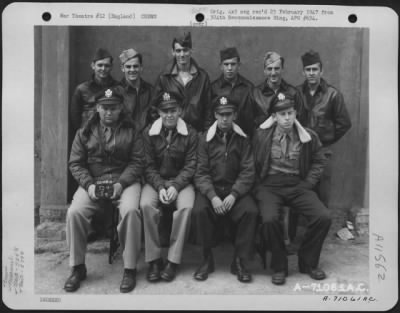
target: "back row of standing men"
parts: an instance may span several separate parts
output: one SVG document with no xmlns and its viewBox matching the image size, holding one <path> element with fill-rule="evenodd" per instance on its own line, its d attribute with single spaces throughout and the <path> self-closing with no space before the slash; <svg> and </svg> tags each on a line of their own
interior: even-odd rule
<svg viewBox="0 0 400 313">
<path fill-rule="evenodd" d="M 141 130 L 157 118 L 155 102 L 160 91 L 176 92 L 183 98 L 183 119 L 199 132 L 207 130 L 214 120 L 211 102 L 218 96 L 228 96 L 238 103 L 238 118 L 236 122 L 249 136 L 269 115 L 268 111 L 272 101 L 279 92 L 294 97 L 297 109 L 297 118 L 300 123 L 316 131 L 323 145 L 331 145 L 340 139 L 351 127 L 350 119 L 341 93 L 322 78 L 322 62 L 318 53 L 310 51 L 302 55 L 303 73 L 306 79 L 302 85 L 295 87 L 287 83 L 282 77 L 284 69 L 284 58 L 275 52 L 267 52 L 264 57 L 264 67 L 265 81 L 256 87 L 239 73 L 240 67 L 240 57 L 236 48 L 226 48 L 220 52 L 221 67 L 222 75 L 211 83 L 208 75 L 191 56 L 192 52 L 192 44 L 190 32 L 179 38 L 175 38 L 172 45 L 172 53 L 174 58 L 159 75 L 154 87 L 142 79 L 143 64 L 142 55 L 134 49 L 125 50 L 120 54 L 121 69 L 125 77 L 119 82 L 113 79 L 110 74 L 114 58 L 105 49 L 99 49 L 94 56 L 91 65 L 93 72 L 92 79 L 79 85 L 73 95 L 70 108 L 71 126 L 76 130 L 83 125 L 96 110 L 95 95 L 107 88 L 115 86 L 121 87 L 124 97 L 125 109 L 130 112 Z"/>
<path fill-rule="evenodd" d="M 130 292 L 136 285 L 136 261 L 140 251 L 141 215 L 143 219 L 145 242 L 145 259 L 149 264 L 147 276 L 148 281 L 173 280 L 180 262 L 188 224 L 191 217 L 195 243 L 202 245 L 204 259 L 193 276 L 198 280 L 205 280 L 215 267 L 211 249 L 220 216 L 228 216 L 235 226 L 235 254 L 230 270 L 242 282 L 248 282 L 252 279 L 243 261 L 251 257 L 258 212 L 262 218 L 262 234 L 272 253 L 271 267 L 273 271 L 272 282 L 278 285 L 284 283 L 288 272 L 287 259 L 278 213 L 283 203 L 288 203 L 308 219 L 308 228 L 299 253 L 299 270 L 310 275 L 313 279 L 324 279 L 326 274 L 318 266 L 320 251 L 331 222 L 328 211 L 314 191 L 330 156 L 329 146 L 341 138 L 352 125 L 341 94 L 322 79 L 322 63 L 318 54 L 310 50 L 302 56 L 305 83 L 296 89 L 281 78 L 285 60 L 275 52 L 267 52 L 264 58 L 265 81 L 257 87 L 239 74 L 240 56 L 235 47 L 221 50 L 221 76 L 211 84 L 207 74 L 191 57 L 192 41 L 189 33 L 172 41 L 174 60 L 158 78 L 154 88 L 140 77 L 143 67 L 141 54 L 133 49 L 124 50 L 120 56 L 121 68 L 126 76 L 118 84 L 110 75 L 113 57 L 105 50 L 99 48 L 92 62 L 93 78 L 77 87 L 71 105 L 71 121 L 74 128 L 79 128 L 72 147 L 70 161 L 71 172 L 80 185 L 67 214 L 67 240 L 70 247 L 70 262 L 72 272 L 64 287 L 68 291 L 75 291 L 86 276 L 85 257 L 87 235 L 90 218 L 99 206 L 95 193 L 95 180 L 107 176 L 115 182 L 112 198 L 118 199 L 121 218 L 118 228 L 125 268 L 120 288 L 121 292 Z M 176 208 L 173 218 L 168 257 L 165 267 L 161 255 L 160 240 L 157 227 L 160 213 L 160 206 L 173 204 Z M 135 134 L 129 130 L 129 118 L 134 120 Z M 144 170 L 146 184 L 141 188 L 140 177 Z M 140 144 L 139 132 L 143 135 L 144 145 Z M 191 183 L 193 176 L 196 189 L 196 194 Z M 146 154 L 145 161 L 141 161 L 140 154 Z M 253 141 L 252 149 L 247 134 Z M 196 132 L 205 134 L 198 137 Z"/>
</svg>

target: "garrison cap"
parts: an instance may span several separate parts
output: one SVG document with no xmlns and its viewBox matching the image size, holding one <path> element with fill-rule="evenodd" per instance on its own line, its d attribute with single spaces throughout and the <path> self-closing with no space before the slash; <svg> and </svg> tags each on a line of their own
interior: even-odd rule
<svg viewBox="0 0 400 313">
<path fill-rule="evenodd" d="M 178 94 L 174 92 L 168 92 L 164 91 L 159 94 L 157 104 L 157 108 L 161 110 L 165 110 L 171 108 L 177 107 L 181 107 L 182 105 L 182 97 Z"/>
<path fill-rule="evenodd" d="M 322 64 L 322 62 L 320 58 L 319 53 L 312 50 L 311 50 L 302 55 L 301 57 L 303 65 L 303 67 L 305 67 L 313 64 L 320 63 Z"/>
<path fill-rule="evenodd" d="M 138 56 L 139 54 L 135 49 L 131 48 L 123 51 L 122 52 L 119 57 L 122 65 L 126 63 L 129 60 L 133 58 Z"/>
<path fill-rule="evenodd" d="M 265 53 L 264 58 L 264 66 L 266 66 L 270 64 L 274 63 L 280 59 L 283 66 L 284 58 L 282 56 L 277 53 L 273 51 L 269 51 Z"/>
<path fill-rule="evenodd" d="M 293 97 L 283 94 L 285 93 L 280 93 L 276 96 L 275 96 L 273 100 L 269 109 L 269 113 L 275 113 L 292 107 L 296 109 L 295 107 L 295 103 Z"/>
<path fill-rule="evenodd" d="M 237 47 L 229 47 L 220 51 L 220 61 L 222 62 L 227 59 L 238 58 L 239 61 L 240 59 L 240 57 L 238 52 L 236 48 Z"/>
<path fill-rule="evenodd" d="M 229 112 L 233 112 L 237 111 L 237 103 L 230 98 L 226 96 L 219 96 L 214 100 L 213 107 L 215 112 L 218 113 Z"/>
<path fill-rule="evenodd" d="M 173 39 L 172 46 L 173 50 L 174 48 L 176 43 L 180 44 L 182 47 L 191 48 L 192 48 L 192 44 L 191 33 L 189 32 L 183 32 L 185 33 L 181 36 L 176 37 Z"/>
<path fill-rule="evenodd" d="M 108 88 L 108 89 L 98 93 L 95 98 L 97 104 L 100 105 L 111 105 L 122 104 L 123 102 L 123 97 L 116 89 L 112 88 Z"/>
<path fill-rule="evenodd" d="M 95 62 L 102 59 L 109 58 L 110 58 L 111 62 L 113 61 L 113 57 L 111 55 L 106 49 L 100 48 L 98 49 L 97 49 L 92 59 L 93 62 Z"/>
</svg>

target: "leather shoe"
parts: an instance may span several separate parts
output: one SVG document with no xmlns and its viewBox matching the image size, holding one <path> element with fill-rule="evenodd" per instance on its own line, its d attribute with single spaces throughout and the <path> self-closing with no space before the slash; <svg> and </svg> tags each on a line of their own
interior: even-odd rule
<svg viewBox="0 0 400 313">
<path fill-rule="evenodd" d="M 208 278 L 208 274 L 214 272 L 215 268 L 214 263 L 214 259 L 212 255 L 207 256 L 209 257 L 204 258 L 203 262 L 198 268 L 194 274 L 194 278 L 199 281 L 203 281 L 207 279 Z"/>
<path fill-rule="evenodd" d="M 122 293 L 126 293 L 131 291 L 135 288 L 136 284 L 136 269 L 124 269 L 124 272 L 120 287 L 120 292 Z"/>
<path fill-rule="evenodd" d="M 71 274 L 65 283 L 64 287 L 65 291 L 70 292 L 76 291 L 80 286 L 80 282 L 85 279 L 87 274 L 87 270 L 85 264 L 79 264 L 81 265 L 73 266 Z"/>
<path fill-rule="evenodd" d="M 317 280 L 322 280 L 326 278 L 326 276 L 325 272 L 321 269 L 317 267 L 316 268 L 312 268 L 301 263 L 299 263 L 299 272 L 302 273 L 308 274 L 312 279 Z"/>
<path fill-rule="evenodd" d="M 167 265 L 165 267 L 161 273 L 161 278 L 166 281 L 170 281 L 174 280 L 175 276 L 176 276 L 176 272 L 178 264 L 168 261 Z"/>
<path fill-rule="evenodd" d="M 161 258 L 150 262 L 147 274 L 147 280 L 150 282 L 155 282 L 160 280 L 161 278 L 160 273 L 163 265 L 163 261 Z"/>
<path fill-rule="evenodd" d="M 277 271 L 272 274 L 272 276 L 271 280 L 273 284 L 277 285 L 281 285 L 285 284 L 286 281 L 287 271 L 281 270 L 283 271 Z"/>
<path fill-rule="evenodd" d="M 249 273 L 242 263 L 242 260 L 239 258 L 235 258 L 232 263 L 231 266 L 231 272 L 233 275 L 237 275 L 237 279 L 241 282 L 246 283 L 251 282 L 252 278 L 251 274 Z"/>
</svg>

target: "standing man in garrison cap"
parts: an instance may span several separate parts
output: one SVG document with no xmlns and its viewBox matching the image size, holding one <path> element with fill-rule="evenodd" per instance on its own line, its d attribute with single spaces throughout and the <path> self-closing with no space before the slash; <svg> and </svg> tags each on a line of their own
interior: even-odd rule
<svg viewBox="0 0 400 313">
<path fill-rule="evenodd" d="M 239 53 L 235 47 L 229 47 L 220 51 L 220 68 L 222 72 L 221 76 L 219 78 L 212 82 L 212 99 L 222 96 L 228 97 L 238 104 L 236 124 L 240 126 L 245 133 L 251 136 L 255 127 L 255 120 L 257 112 L 256 108 L 256 104 L 253 100 L 252 92 L 254 87 L 252 83 L 241 75 L 239 74 L 241 63 Z"/>
<path fill-rule="evenodd" d="M 86 278 L 87 272 L 85 262 L 86 248 L 91 219 L 96 213 L 109 209 L 109 205 L 105 207 L 106 201 L 115 201 L 121 217 L 117 227 L 119 239 L 123 253 L 124 274 L 119 290 L 124 293 L 133 290 L 136 284 L 136 268 L 141 246 L 141 235 L 142 231 L 141 214 L 139 210 L 139 201 L 141 188 L 140 181 L 144 165 L 144 152 L 141 137 L 136 130 L 132 121 L 123 111 L 122 97 L 113 87 L 95 97 L 96 112 L 83 127 L 77 131 L 72 147 L 69 162 L 69 167 L 72 174 L 79 186 L 73 197 L 72 203 L 67 212 L 66 234 L 70 255 L 69 261 L 72 271 L 64 286 L 65 291 L 72 292 L 78 289 L 82 280 Z M 97 191 L 105 186 L 111 190 L 105 200 Z M 106 181 L 108 185 L 98 185 Z"/>
<path fill-rule="evenodd" d="M 152 85 L 142 79 L 141 75 L 143 71 L 143 59 L 142 54 L 138 52 L 135 49 L 132 48 L 125 50 L 120 54 L 121 70 L 124 74 L 124 78 L 120 81 L 124 102 L 125 109 L 132 117 L 139 131 L 142 131 L 151 121 L 151 114 L 150 105 L 153 89 Z"/>
<path fill-rule="evenodd" d="M 143 133 L 146 161 L 145 173 L 146 183 L 142 191 L 140 205 L 143 216 L 145 243 L 145 261 L 149 263 L 147 278 L 150 282 L 155 282 L 161 279 L 171 281 L 175 278 L 178 266 L 181 262 L 183 248 L 188 231 L 195 195 L 192 180 L 196 168 L 198 135 L 195 130 L 180 117 L 182 113 L 182 99 L 179 94 L 168 92 L 161 92 L 157 101 L 158 113 L 161 117 L 146 128 Z M 163 210 L 169 209 L 173 208 L 171 232 L 169 240 L 169 246 L 167 260 L 165 267 L 162 257 L 159 230 L 160 217 Z"/>
<path fill-rule="evenodd" d="M 271 103 L 280 92 L 294 99 L 295 104 L 297 111 L 301 106 L 301 96 L 294 86 L 287 83 L 282 77 L 284 70 L 284 58 L 276 52 L 270 51 L 265 53 L 264 58 L 264 74 L 266 79 L 254 89 L 254 98 L 257 104 L 258 113 L 257 116 L 256 121 L 257 127 L 269 117 L 269 110 Z"/>
<path fill-rule="evenodd" d="M 96 111 L 95 97 L 98 93 L 103 91 L 118 84 L 118 82 L 112 78 L 111 73 L 113 62 L 113 58 L 109 52 L 102 48 L 98 48 L 92 58 L 91 67 L 93 71 L 91 79 L 80 84 L 76 88 L 73 94 L 70 106 L 70 119 L 74 134 L 77 129 L 83 126 L 86 122 Z"/>
<path fill-rule="evenodd" d="M 288 273 L 288 261 L 283 232 L 279 215 L 283 205 L 288 205 L 296 212 L 305 216 L 307 223 L 307 229 L 302 243 L 298 251 L 298 265 L 300 273 L 306 273 L 313 279 L 320 280 L 326 277 L 325 272 L 318 266 L 322 246 L 331 224 L 330 212 L 319 199 L 313 188 L 320 178 L 327 161 L 318 136 L 314 131 L 302 127 L 296 119 L 296 113 L 294 100 L 280 93 L 271 104 L 270 111 L 271 115 L 257 130 L 253 138 L 253 145 L 257 177 L 255 187 L 253 191 L 262 219 L 262 235 L 271 252 L 272 283 L 279 285 L 284 284 Z"/>
<path fill-rule="evenodd" d="M 351 127 L 351 121 L 344 100 L 343 95 L 334 87 L 328 84 L 322 77 L 323 71 L 322 62 L 319 53 L 310 50 L 301 57 L 303 65 L 303 73 L 305 80 L 303 84 L 297 87 L 302 98 L 302 108 L 299 114 L 299 120 L 301 124 L 314 130 L 318 135 L 325 149 L 326 155 L 330 159 L 331 153 L 331 145 L 340 140 Z M 331 171 L 331 167 L 328 165 L 324 172 L 319 190 L 320 196 L 324 203 L 327 204 L 329 199 L 329 194 Z"/>
<path fill-rule="evenodd" d="M 211 87 L 208 74 L 201 68 L 192 57 L 192 42 L 190 32 L 189 32 L 173 39 L 172 44 L 172 54 L 174 58 L 172 62 L 167 65 L 156 81 L 153 102 L 152 102 L 155 107 L 156 97 L 161 91 L 171 92 L 179 94 L 182 99 L 182 119 L 196 129 L 196 131 L 201 132 L 205 130 L 206 126 L 211 124 L 213 119 L 211 105 Z"/>
<path fill-rule="evenodd" d="M 250 142 L 247 136 L 234 121 L 237 116 L 237 103 L 224 96 L 216 99 L 214 106 L 216 122 L 201 136 L 198 151 L 198 160 L 195 178 L 195 183 L 197 190 L 195 203 L 192 215 L 192 232 L 194 239 L 194 243 L 201 245 L 203 249 L 203 260 L 193 277 L 201 281 L 207 279 L 209 274 L 214 271 L 214 260 L 212 252 L 212 248 L 217 241 L 216 234 L 223 220 L 229 221 L 234 228 L 234 255 L 231 267 L 231 273 L 235 275 L 240 282 L 248 283 L 253 278 L 245 266 L 245 262 L 251 259 L 254 249 L 254 240 L 258 217 L 258 208 L 249 193 L 253 185 L 255 176 L 254 161 Z"/>
</svg>

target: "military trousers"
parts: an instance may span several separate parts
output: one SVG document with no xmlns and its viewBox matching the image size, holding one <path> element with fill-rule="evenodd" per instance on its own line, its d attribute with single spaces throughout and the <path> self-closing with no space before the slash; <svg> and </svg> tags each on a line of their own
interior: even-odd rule
<svg viewBox="0 0 400 313">
<path fill-rule="evenodd" d="M 204 195 L 197 191 L 195 202 L 192 214 L 192 240 L 194 244 L 198 244 L 207 249 L 212 248 L 217 242 L 216 234 L 223 219 L 227 219 L 233 223 L 232 232 L 233 230 L 233 242 L 235 250 L 235 256 L 245 259 L 251 259 L 254 252 L 254 248 L 255 232 L 258 220 L 258 209 L 253 199 L 250 195 L 246 195 L 238 199 L 229 212 L 224 215 L 217 215 L 213 208 L 210 200 Z"/>
<path fill-rule="evenodd" d="M 138 182 L 124 189 L 117 203 L 120 215 L 120 220 L 117 227 L 119 240 L 123 251 L 123 255 L 124 268 L 131 269 L 135 269 L 137 264 L 137 260 L 140 254 L 142 226 L 142 218 L 139 209 L 139 203 L 141 186 Z M 87 238 L 90 227 L 91 220 L 94 214 L 100 210 L 104 210 L 104 206 L 101 205 L 102 201 L 92 201 L 89 196 L 86 190 L 79 186 L 73 197 L 72 203 L 67 212 L 66 238 L 70 253 L 70 266 L 73 266 L 85 263 L 85 259 L 87 243 Z"/>
<path fill-rule="evenodd" d="M 144 233 L 145 243 L 145 261 L 150 262 L 161 258 L 162 245 L 160 241 L 159 228 L 160 219 L 163 208 L 163 206 L 159 199 L 159 194 L 153 187 L 147 184 L 143 188 L 140 203 L 141 210 L 143 214 Z M 189 231 L 191 214 L 195 197 L 193 185 L 189 185 L 178 193 L 177 198 L 173 204 L 175 206 L 172 218 L 171 234 L 169 239 L 168 260 L 179 265 L 181 263 L 183 248 Z"/>
<path fill-rule="evenodd" d="M 262 235 L 272 255 L 271 260 L 271 268 L 275 271 L 287 270 L 288 262 L 285 244 L 282 224 L 280 220 L 280 215 L 282 207 L 286 205 L 296 212 L 305 216 L 307 223 L 307 227 L 304 239 L 299 249 L 298 253 L 299 263 L 306 267 L 314 268 L 318 265 L 323 243 L 331 225 L 331 215 L 329 211 L 320 200 L 314 191 L 305 188 L 297 187 L 298 180 L 288 177 L 282 177 L 281 182 L 277 179 L 271 180 L 268 179 L 254 189 L 254 195 L 259 208 L 262 220 Z"/>
</svg>

